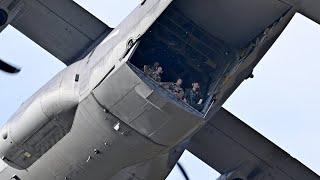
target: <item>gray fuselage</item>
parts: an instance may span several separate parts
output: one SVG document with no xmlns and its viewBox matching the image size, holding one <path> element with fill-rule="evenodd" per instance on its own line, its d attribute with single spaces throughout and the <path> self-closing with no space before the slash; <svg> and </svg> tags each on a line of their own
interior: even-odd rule
<svg viewBox="0 0 320 180">
<path fill-rule="evenodd" d="M 85 58 L 67 67 L 59 73 L 20 107 L 18 111 L 1 130 L 0 150 L 2 158 L 8 165 L 3 164 L 0 175 L 0 179 L 8 179 L 17 177 L 24 180 L 61 179 L 109 179 L 122 169 L 169 153 L 172 148 L 181 143 L 189 137 L 204 124 L 203 115 L 182 103 L 172 99 L 168 93 L 140 73 L 128 61 L 135 48 L 128 45 L 128 40 L 134 41 L 146 31 L 171 1 L 165 0 L 146 3 L 142 8 L 146 8 L 145 14 L 135 14 L 135 11 L 115 29 L 111 33 L 106 39 Z"/>
<path fill-rule="evenodd" d="M 24 103 L 0 131 L 0 154 L 3 161 L 0 161 L 0 179 L 46 180 L 63 179 L 92 180 L 151 179 L 164 179 L 177 161 L 191 137 L 211 119 L 234 90 L 247 78 L 251 76 L 254 67 L 280 34 L 292 17 L 295 11 L 286 6 L 279 9 L 269 8 L 276 12 L 268 16 L 262 13 L 259 22 L 244 24 L 241 31 L 225 31 L 230 25 L 237 27 L 243 24 L 237 22 L 236 24 L 220 22 L 221 18 L 213 15 L 212 7 L 221 7 L 209 0 L 202 3 L 195 1 L 176 1 L 170 4 L 172 0 L 149 0 L 138 7 L 85 57 L 64 69 Z M 152 65 L 156 60 L 163 63 L 168 80 L 173 82 L 182 75 L 190 84 L 193 76 L 197 76 L 206 92 L 205 108 L 200 112 L 177 98 L 143 73 L 142 68 L 145 64 Z M 199 5 L 198 11 L 192 11 L 195 4 Z M 218 20 L 209 20 L 208 17 L 218 18 Z M 217 9 L 217 14 L 224 14 Z M 252 30 L 246 25 L 253 25 Z M 226 36 L 218 36 L 226 32 Z"/>
</svg>

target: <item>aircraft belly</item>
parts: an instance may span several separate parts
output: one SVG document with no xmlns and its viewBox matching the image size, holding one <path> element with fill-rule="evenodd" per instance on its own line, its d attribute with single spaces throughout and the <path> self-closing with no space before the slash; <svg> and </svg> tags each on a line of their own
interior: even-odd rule
<svg viewBox="0 0 320 180">
<path fill-rule="evenodd" d="M 157 143 L 165 145 L 175 145 L 193 132 L 202 125 L 203 121 L 201 117 L 197 114 L 189 112 L 169 97 L 167 95 L 161 88 L 159 89 L 148 84 L 140 77 L 126 64 L 121 67 L 109 77 L 103 80 L 97 88 L 93 90 L 93 94 L 101 105 L 117 117 L 122 121 L 140 133 Z"/>
<path fill-rule="evenodd" d="M 140 179 L 149 180 L 161 180 L 165 179 L 171 170 L 172 167 L 169 164 L 169 162 L 170 156 L 168 152 L 167 154 L 163 154 L 145 162 L 139 163 L 129 167 L 123 169 L 111 178 L 110 180 L 123 180 L 127 179 L 134 180 L 142 180 Z"/>
</svg>

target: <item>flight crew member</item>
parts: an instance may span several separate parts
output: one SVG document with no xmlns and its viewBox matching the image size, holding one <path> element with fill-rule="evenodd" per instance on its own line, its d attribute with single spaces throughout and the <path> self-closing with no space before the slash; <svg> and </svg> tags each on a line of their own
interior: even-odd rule
<svg viewBox="0 0 320 180">
<path fill-rule="evenodd" d="M 161 82 L 161 76 L 163 72 L 163 70 L 161 66 L 158 66 L 155 71 L 153 71 L 150 75 L 151 78 L 158 82 Z"/>
<path fill-rule="evenodd" d="M 199 82 L 196 82 L 196 81 L 192 83 L 192 88 L 186 90 L 186 97 L 187 103 L 199 111 L 201 111 L 203 108 L 203 98 L 200 91 L 200 86 Z"/>
<path fill-rule="evenodd" d="M 168 89 L 180 100 L 186 101 L 184 95 L 184 91 L 182 87 L 181 86 L 183 82 L 184 81 L 180 78 L 179 77 L 175 83 L 170 83 Z"/>
</svg>

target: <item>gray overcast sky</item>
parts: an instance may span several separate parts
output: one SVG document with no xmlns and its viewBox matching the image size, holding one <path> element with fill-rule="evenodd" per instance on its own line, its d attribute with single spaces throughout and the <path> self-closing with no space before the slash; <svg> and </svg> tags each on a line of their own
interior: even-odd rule
<svg viewBox="0 0 320 180">
<path fill-rule="evenodd" d="M 241 85 L 224 106 L 226 108 L 259 132 L 285 150 L 320 175 L 320 158 L 319 154 L 320 144 L 319 140 L 320 134 L 319 128 L 320 94 L 320 63 L 319 58 L 320 26 L 301 15 L 297 14 L 284 32 L 254 71 L 255 78 L 247 81 Z M 0 57 L 23 68 L 20 74 L 13 76 L 0 72 L 0 123 L 3 124 L 16 110 L 18 106 L 58 72 L 65 67 L 62 63 L 13 28 L 9 27 L 0 34 Z M 128 0 L 107 0 L 102 2 L 97 0 L 75 0 L 81 5 L 106 23 L 114 27 L 137 5 L 138 1 Z M 215 179 L 219 174 L 200 161 L 187 151 L 180 160 L 185 167 L 192 180 L 197 179 Z M 172 180 L 183 179 L 178 170 L 174 169 L 167 179 Z"/>
</svg>

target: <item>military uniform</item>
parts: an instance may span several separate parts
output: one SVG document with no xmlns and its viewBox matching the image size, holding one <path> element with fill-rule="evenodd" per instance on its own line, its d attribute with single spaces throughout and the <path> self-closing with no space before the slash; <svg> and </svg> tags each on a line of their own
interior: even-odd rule
<svg viewBox="0 0 320 180">
<path fill-rule="evenodd" d="M 161 75 L 156 73 L 157 72 L 152 72 L 151 74 L 150 72 L 150 77 L 156 81 L 159 82 L 161 82 Z"/>
<path fill-rule="evenodd" d="M 172 93 L 176 95 L 176 96 L 179 100 L 183 100 L 184 96 L 184 92 L 183 88 L 179 86 L 175 83 L 171 83 L 168 88 Z"/>
<path fill-rule="evenodd" d="M 200 99 L 204 99 L 203 98 L 200 92 L 201 91 L 193 91 L 193 89 L 187 89 L 186 92 L 186 97 L 187 103 L 199 111 L 201 111 L 203 108 L 203 103 L 199 104 L 198 103 Z"/>
</svg>

